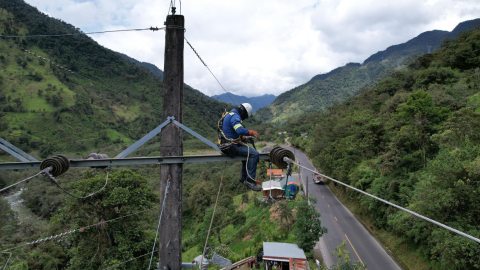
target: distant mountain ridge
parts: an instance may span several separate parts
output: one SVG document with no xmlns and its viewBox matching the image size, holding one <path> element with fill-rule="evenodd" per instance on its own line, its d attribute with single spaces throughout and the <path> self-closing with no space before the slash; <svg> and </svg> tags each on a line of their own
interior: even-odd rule
<svg viewBox="0 0 480 270">
<path fill-rule="evenodd" d="M 455 38 L 461 31 L 472 29 L 480 24 L 480 18 L 459 23 L 451 32 L 436 30 L 425 32 L 410 40 L 401 44 L 390 46 L 385 51 L 380 51 L 367 58 L 362 64 L 356 63 L 349 63 L 345 66 L 339 67 L 327 73 L 314 76 L 310 81 L 281 94 L 269 105 L 259 110 L 256 114 L 257 119 L 278 125 L 282 125 L 292 118 L 298 117 L 304 114 L 323 110 L 352 96 L 358 94 L 361 89 L 372 85 L 387 77 L 396 70 L 404 68 L 420 56 L 427 53 L 439 49 L 446 38 Z"/>
<path fill-rule="evenodd" d="M 122 53 L 118 52 L 117 52 L 121 57 L 128 61 L 146 69 L 151 72 L 157 77 L 163 80 L 163 71 L 153 64 L 146 62 L 141 62 Z"/>
<path fill-rule="evenodd" d="M 255 112 L 260 109 L 271 104 L 276 98 L 276 95 L 266 94 L 262 96 L 252 97 L 247 97 L 234 94 L 230 92 L 228 96 L 225 92 L 224 94 L 211 96 L 213 99 L 224 102 L 232 104 L 232 98 L 235 102 L 234 106 L 243 103 L 249 103 L 253 106 L 253 111 Z"/>
</svg>

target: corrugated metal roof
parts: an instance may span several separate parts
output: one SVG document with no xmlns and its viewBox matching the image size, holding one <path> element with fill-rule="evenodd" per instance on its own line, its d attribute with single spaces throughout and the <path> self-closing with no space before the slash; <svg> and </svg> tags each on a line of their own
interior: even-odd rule
<svg viewBox="0 0 480 270">
<path fill-rule="evenodd" d="M 274 257 L 293 258 L 306 259 L 306 257 L 304 251 L 297 246 L 296 244 L 285 243 L 271 242 L 263 242 L 263 246 L 264 254 L 263 256 Z"/>
<path fill-rule="evenodd" d="M 278 189 L 282 189 L 281 183 L 273 180 L 269 180 L 262 183 L 262 188 L 263 190 Z"/>
</svg>

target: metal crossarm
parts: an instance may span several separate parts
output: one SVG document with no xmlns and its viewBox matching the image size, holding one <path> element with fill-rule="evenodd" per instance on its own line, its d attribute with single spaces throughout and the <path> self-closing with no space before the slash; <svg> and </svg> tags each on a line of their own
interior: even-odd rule
<svg viewBox="0 0 480 270">
<path fill-rule="evenodd" d="M 169 156 L 161 157 L 163 156 L 149 157 L 136 157 L 117 159 L 119 158 L 90 160 L 86 159 L 70 159 L 70 167 L 96 167 L 117 166 L 140 165 L 167 164 L 199 163 L 200 162 L 215 162 L 242 161 L 246 160 L 246 157 L 238 156 L 233 158 L 223 155 L 190 155 L 186 156 Z M 23 169 L 39 169 L 41 162 L 39 161 L 32 161 L 28 162 L 18 162 L 0 163 L 0 170 Z M 269 154 L 259 153 L 259 160 L 269 160 Z"/>
<path fill-rule="evenodd" d="M 33 157 L 29 155 L 23 151 L 2 138 L 0 138 L 0 148 L 4 150 L 18 159 L 22 161 L 39 161 Z"/>
<path fill-rule="evenodd" d="M 0 144 L 0 149 L 2 149 L 8 153 L 21 161 L 25 162 L 29 162 L 29 160 L 23 157 L 17 153 L 5 146 L 6 145 Z"/>
<path fill-rule="evenodd" d="M 169 124 L 172 121 L 168 120 L 167 120 L 161 124 L 156 128 L 143 137 L 139 140 L 123 151 L 114 158 L 124 158 L 137 149 L 156 135 L 161 132 L 162 128 Z"/>
<path fill-rule="evenodd" d="M 214 144 L 202 136 L 175 120 L 175 117 L 167 117 L 167 120 L 139 140 L 123 151 L 114 158 L 118 159 L 122 159 L 126 157 L 145 143 L 161 132 L 162 129 L 169 124 L 172 123 L 176 125 L 189 133 L 203 142 L 207 144 L 216 150 L 220 152 L 220 150 L 217 145 Z"/>
<path fill-rule="evenodd" d="M 207 144 L 216 150 L 220 152 L 222 152 L 221 151 L 218 146 L 213 143 L 200 135 L 189 128 L 178 122 L 179 121 L 173 120 L 176 118 L 172 117 L 171 116 L 171 120 L 173 123 L 189 133 L 199 139 L 203 142 Z M 169 118 L 170 120 L 170 117 Z"/>
</svg>

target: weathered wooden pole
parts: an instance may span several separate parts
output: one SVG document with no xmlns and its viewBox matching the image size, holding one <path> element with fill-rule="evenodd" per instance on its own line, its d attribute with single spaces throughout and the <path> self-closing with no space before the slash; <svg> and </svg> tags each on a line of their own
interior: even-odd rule
<svg viewBox="0 0 480 270">
<path fill-rule="evenodd" d="M 173 164 L 169 165 L 161 165 L 161 173 L 160 204 L 164 199 L 165 189 L 169 181 L 170 183 L 159 231 L 159 268 L 178 270 L 182 268 L 182 171 L 182 164 Z M 167 117 L 173 117 L 182 124 L 183 116 L 184 63 L 184 17 L 180 15 L 168 15 L 166 22 L 165 51 L 164 68 L 163 91 L 163 114 L 162 121 L 167 120 Z M 173 124 L 169 124 L 161 131 L 161 156 L 182 156 L 183 152 L 182 129 Z"/>
</svg>

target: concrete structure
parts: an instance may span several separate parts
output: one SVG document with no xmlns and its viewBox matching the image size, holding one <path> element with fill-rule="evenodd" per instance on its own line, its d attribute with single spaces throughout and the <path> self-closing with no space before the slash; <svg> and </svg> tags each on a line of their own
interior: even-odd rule
<svg viewBox="0 0 480 270">
<path fill-rule="evenodd" d="M 264 242 L 263 245 L 264 254 L 263 256 L 263 260 L 268 261 L 275 262 L 280 265 L 282 270 L 291 269 L 299 270 L 308 269 L 308 264 L 307 259 L 303 250 L 299 248 L 296 244 L 285 243 L 269 242 Z M 267 262 L 266 270 L 270 269 Z"/>
</svg>

